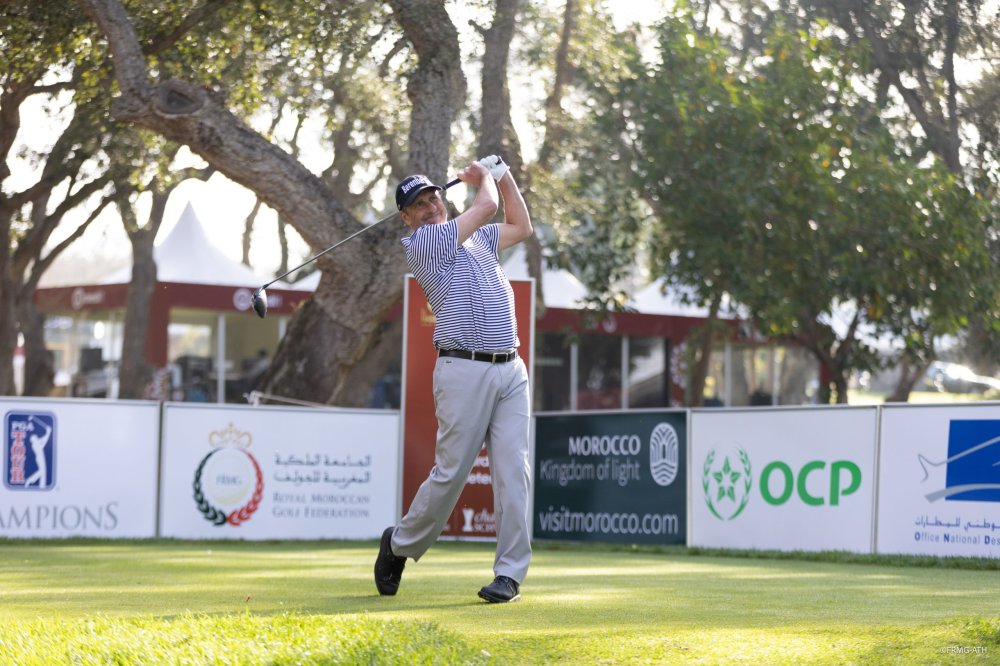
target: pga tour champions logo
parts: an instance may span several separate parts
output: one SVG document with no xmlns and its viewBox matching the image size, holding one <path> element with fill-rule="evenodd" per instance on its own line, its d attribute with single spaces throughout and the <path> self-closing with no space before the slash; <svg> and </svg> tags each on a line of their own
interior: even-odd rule
<svg viewBox="0 0 1000 666">
<path fill-rule="evenodd" d="M 12 412 L 6 414 L 4 432 L 5 468 L 4 485 L 11 490 L 51 490 L 55 484 L 56 418 L 54 414 L 43 412 Z"/>
<path fill-rule="evenodd" d="M 248 449 L 252 442 L 250 433 L 240 431 L 230 422 L 225 430 L 211 432 L 208 439 L 212 450 L 200 461 L 195 472 L 193 486 L 193 496 L 198 509 L 206 520 L 217 526 L 228 525 L 237 526 L 249 519 L 258 508 L 263 494 L 263 475 L 260 465 Z"/>
<path fill-rule="evenodd" d="M 664 487 L 670 485 L 676 478 L 679 466 L 679 439 L 675 429 L 670 424 L 660 423 L 653 430 L 650 437 L 650 472 L 653 479 L 658 485 Z"/>
<path fill-rule="evenodd" d="M 752 471 L 749 456 L 741 446 L 725 450 L 711 449 L 706 456 L 702 472 L 702 486 L 706 503 L 712 514 L 718 519 L 728 521 L 736 518 L 745 508 L 749 500 L 752 483 Z"/>
</svg>

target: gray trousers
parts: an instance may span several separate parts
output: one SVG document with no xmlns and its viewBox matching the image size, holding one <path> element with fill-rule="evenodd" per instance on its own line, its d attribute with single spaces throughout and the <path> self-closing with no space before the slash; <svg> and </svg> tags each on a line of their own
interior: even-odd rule
<svg viewBox="0 0 1000 666">
<path fill-rule="evenodd" d="M 391 543 L 393 554 L 418 560 L 438 538 L 456 504 L 484 442 L 487 450 L 493 489 L 497 542 L 493 573 L 522 582 L 526 576 L 531 557 L 528 521 L 530 483 L 529 438 L 529 396 L 527 371 L 521 358 L 507 363 L 492 363 L 448 357 L 438 357 L 432 378 L 438 427 L 434 466 L 414 497 L 407 512 L 395 530 Z"/>
</svg>

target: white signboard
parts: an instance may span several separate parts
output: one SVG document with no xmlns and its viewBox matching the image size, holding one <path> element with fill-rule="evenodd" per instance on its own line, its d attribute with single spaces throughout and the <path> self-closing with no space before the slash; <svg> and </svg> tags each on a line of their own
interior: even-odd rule
<svg viewBox="0 0 1000 666">
<path fill-rule="evenodd" d="M 740 549 L 871 552 L 877 417 L 876 408 L 825 407 L 734 410 L 693 410 L 690 437 L 690 534 L 688 542 L 691 546 Z"/>
<path fill-rule="evenodd" d="M 374 538 L 395 521 L 398 503 L 399 417 L 396 411 L 169 404 L 164 405 L 160 534 L 165 537 L 239 539 L 341 539 Z"/>
<path fill-rule="evenodd" d="M 155 536 L 159 404 L 149 402 L 5 398 L 0 399 L 3 434 L 3 485 L 0 489 L 0 537 L 44 538 L 81 536 L 109 538 L 142 538 Z"/>
<path fill-rule="evenodd" d="M 1000 557 L 1000 404 L 948 406 L 885 406 L 882 414 L 879 494 L 876 548 L 878 552 L 943 556 Z"/>
</svg>

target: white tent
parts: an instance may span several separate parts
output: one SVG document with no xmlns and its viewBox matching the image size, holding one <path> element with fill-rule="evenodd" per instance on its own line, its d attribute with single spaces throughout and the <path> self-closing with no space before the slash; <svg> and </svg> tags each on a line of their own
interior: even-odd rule
<svg viewBox="0 0 1000 666">
<path fill-rule="evenodd" d="M 704 318 L 708 316 L 708 309 L 701 306 L 693 305 L 682 302 L 682 290 L 671 290 L 664 293 L 665 279 L 661 277 L 635 293 L 629 302 L 629 306 L 641 313 L 650 314 Z"/>
<path fill-rule="evenodd" d="M 157 280 L 163 282 L 216 285 L 253 288 L 270 280 L 267 276 L 258 274 L 246 265 L 229 257 L 209 240 L 201 220 L 190 203 L 188 202 L 176 224 L 165 237 L 158 237 L 154 249 L 154 257 L 157 267 Z M 98 284 L 119 284 L 131 282 L 131 264 L 104 277 Z M 276 283 L 276 287 L 288 288 Z"/>
<path fill-rule="evenodd" d="M 174 386 L 190 384 L 196 365 L 209 365 L 216 382 L 216 397 L 224 401 L 228 383 L 242 380 L 244 371 L 260 350 L 272 350 L 283 336 L 289 317 L 312 292 L 279 281 L 267 289 L 269 316 L 263 322 L 252 315 L 251 292 L 272 278 L 255 272 L 214 245 L 190 202 L 168 233 L 159 233 L 153 252 L 157 268 L 157 286 L 150 309 L 146 343 L 147 360 L 157 368 L 185 364 L 181 381 L 173 381 Z M 62 352 L 62 370 L 74 373 L 83 366 L 81 349 L 100 348 L 102 359 L 112 362 L 119 359 L 127 292 L 132 277 L 130 264 L 95 279 L 39 289 L 36 295 L 44 305 L 43 311 L 69 318 L 69 334 L 62 334 L 58 342 L 46 342 Z"/>
</svg>

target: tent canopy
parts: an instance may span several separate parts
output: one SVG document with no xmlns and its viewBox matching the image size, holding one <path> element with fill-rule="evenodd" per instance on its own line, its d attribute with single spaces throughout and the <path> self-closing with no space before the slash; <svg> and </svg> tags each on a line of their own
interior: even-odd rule
<svg viewBox="0 0 1000 666">
<path fill-rule="evenodd" d="M 161 282 L 200 284 L 253 288 L 269 281 L 268 277 L 257 273 L 247 266 L 229 257 L 209 240 L 201 220 L 189 201 L 175 225 L 165 237 L 158 236 L 154 249 L 154 258 L 157 265 L 157 280 Z M 119 284 L 131 282 L 131 264 L 105 276 L 98 284 Z M 285 287 L 276 283 L 276 287 Z"/>
</svg>

